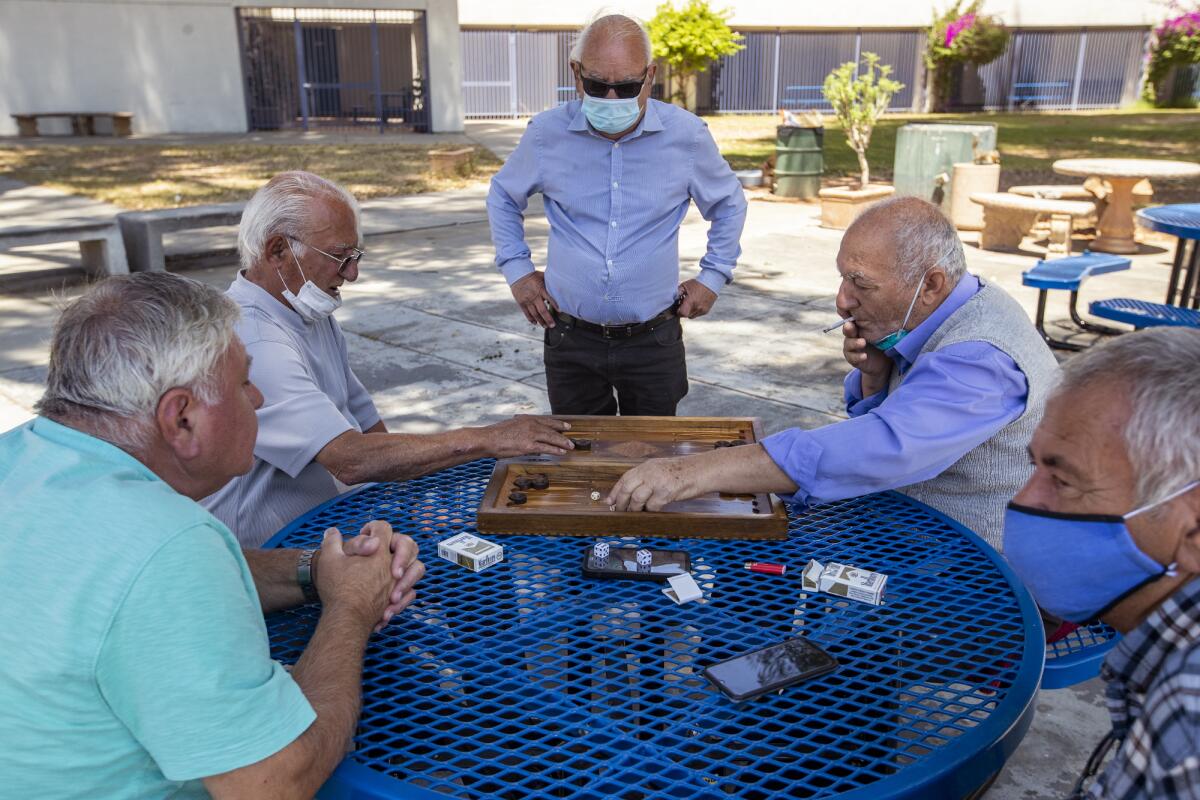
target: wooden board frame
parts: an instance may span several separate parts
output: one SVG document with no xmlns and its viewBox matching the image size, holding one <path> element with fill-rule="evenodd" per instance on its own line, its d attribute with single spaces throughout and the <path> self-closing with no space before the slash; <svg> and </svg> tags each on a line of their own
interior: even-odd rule
<svg viewBox="0 0 1200 800">
<path fill-rule="evenodd" d="M 593 439 L 591 451 L 571 451 L 562 456 L 529 456 L 497 461 L 478 509 L 476 527 L 482 533 L 634 536 L 684 538 L 759 539 L 786 539 L 788 527 L 787 513 L 778 498 L 764 492 L 752 495 L 710 495 L 678 503 L 661 512 L 613 512 L 602 501 L 621 474 L 650 457 L 683 455 L 711 450 L 715 441 L 740 439 L 750 444 L 762 440 L 761 422 L 756 418 L 558 416 L 572 425 L 568 437 Z M 543 507 L 540 503 L 512 504 L 507 497 L 517 476 L 544 473 L 551 479 L 547 496 L 532 488 L 526 492 L 532 499 L 554 495 L 556 487 L 567 487 L 572 496 L 594 489 L 602 493 L 601 500 L 582 506 L 578 500 Z"/>
</svg>

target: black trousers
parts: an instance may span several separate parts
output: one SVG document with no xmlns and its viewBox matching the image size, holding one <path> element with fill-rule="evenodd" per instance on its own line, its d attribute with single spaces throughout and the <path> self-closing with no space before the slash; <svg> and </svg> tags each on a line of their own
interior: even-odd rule
<svg viewBox="0 0 1200 800">
<path fill-rule="evenodd" d="M 673 317 L 631 338 L 605 339 L 601 334 L 582 330 L 559 318 L 556 327 L 544 331 L 544 358 L 549 399 L 553 415 L 617 415 L 675 416 L 677 403 L 689 392 L 682 329 L 679 318 Z"/>
</svg>

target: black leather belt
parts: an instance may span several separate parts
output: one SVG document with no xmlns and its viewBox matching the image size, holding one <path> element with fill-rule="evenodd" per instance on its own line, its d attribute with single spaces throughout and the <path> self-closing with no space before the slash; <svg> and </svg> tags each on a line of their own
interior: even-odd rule
<svg viewBox="0 0 1200 800">
<path fill-rule="evenodd" d="M 568 326 L 584 331 L 598 334 L 605 339 L 627 339 L 649 331 L 676 317 L 677 303 L 646 322 L 617 325 L 601 325 L 581 319 L 560 311 L 554 313 L 555 318 Z"/>
</svg>

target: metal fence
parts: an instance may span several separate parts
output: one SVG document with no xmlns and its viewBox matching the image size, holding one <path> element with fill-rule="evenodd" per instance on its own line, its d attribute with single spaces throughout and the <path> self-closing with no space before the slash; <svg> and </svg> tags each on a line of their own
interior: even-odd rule
<svg viewBox="0 0 1200 800">
<path fill-rule="evenodd" d="M 395 129 L 425 131 L 429 129 L 425 20 L 423 11 L 283 8 L 239 8 L 238 15 L 248 121 L 251 130 L 322 127 Z"/>
<path fill-rule="evenodd" d="M 720 113 L 772 113 L 778 108 L 830 110 L 821 90 L 826 75 L 844 62 L 858 62 L 862 52 L 873 52 L 881 56 L 881 63 L 893 66 L 892 76 L 905 86 L 892 98 L 892 110 L 912 109 L 922 75 L 921 52 L 924 36 L 920 31 L 859 31 L 834 32 L 743 32 L 744 49 L 732 56 L 724 58 L 714 66 L 713 111 Z"/>
<path fill-rule="evenodd" d="M 844 62 L 857 62 L 864 51 L 878 54 L 904 88 L 892 97 L 891 111 L 920 110 L 923 93 L 925 32 L 918 30 L 859 30 L 835 31 L 743 31 L 744 50 L 716 62 L 701 82 L 700 111 L 711 113 L 769 114 L 780 108 L 830 110 L 820 90 L 826 75 Z M 1149 30 L 1137 29 L 1016 30 L 1004 54 L 989 66 L 964 69 L 958 80 L 955 106 L 965 109 L 1080 109 L 1117 107 L 1136 99 Z M 539 113 L 575 96 L 568 55 L 577 34 L 571 31 L 466 30 L 461 33 L 464 68 L 463 94 L 467 118 L 521 117 Z"/>
<path fill-rule="evenodd" d="M 1096 30 L 1083 29 L 1071 31 L 1021 30 L 1015 31 L 1004 54 L 997 60 L 977 70 L 977 79 L 967 74 L 960 99 L 965 107 L 978 106 L 991 110 L 1112 108 L 1136 100 L 1149 33 L 1147 29 L 1118 29 Z"/>
</svg>

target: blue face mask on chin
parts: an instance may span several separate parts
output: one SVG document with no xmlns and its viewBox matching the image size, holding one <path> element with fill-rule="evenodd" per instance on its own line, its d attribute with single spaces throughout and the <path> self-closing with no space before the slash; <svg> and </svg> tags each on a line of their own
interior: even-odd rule
<svg viewBox="0 0 1200 800">
<path fill-rule="evenodd" d="M 1200 481 L 1194 481 L 1167 497 L 1121 516 L 1056 513 L 1009 503 L 1004 524 L 1004 556 L 1040 606 L 1051 614 L 1071 622 L 1083 624 L 1093 621 L 1138 589 L 1154 580 L 1175 574 L 1175 564 L 1164 566 L 1139 550 L 1130 533 L 1125 520 L 1173 499 L 1199 485 Z"/>
<path fill-rule="evenodd" d="M 605 99 L 585 95 L 583 99 L 583 111 L 588 121 L 594 129 L 603 133 L 616 134 L 627 130 L 635 124 L 641 113 L 637 98 L 627 98 Z"/>
<path fill-rule="evenodd" d="M 908 335 L 909 331 L 905 329 L 920 293 L 923 283 L 924 278 L 928 271 L 922 274 L 917 284 L 917 288 L 899 328 L 886 336 L 878 340 L 871 343 L 875 348 L 885 352 L 895 347 L 902 339 Z"/>
</svg>

